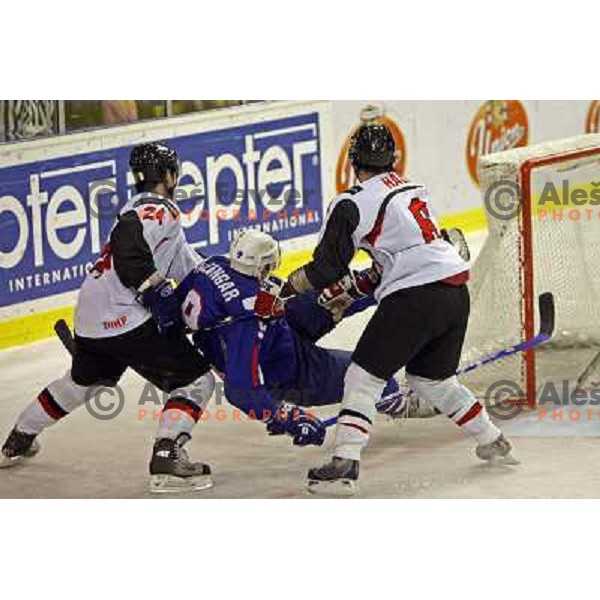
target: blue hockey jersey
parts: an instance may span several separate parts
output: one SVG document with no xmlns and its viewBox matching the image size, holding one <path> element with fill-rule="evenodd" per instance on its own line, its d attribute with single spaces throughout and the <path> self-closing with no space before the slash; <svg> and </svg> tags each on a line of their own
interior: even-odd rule
<svg viewBox="0 0 600 600">
<path fill-rule="evenodd" d="M 226 257 L 212 257 L 200 264 L 183 280 L 178 289 L 182 299 L 182 312 L 185 324 L 192 330 L 198 332 L 195 336 L 195 342 L 215 368 L 223 374 L 225 382 L 225 393 L 229 402 L 252 416 L 262 420 L 276 411 L 278 403 L 268 390 L 296 379 L 297 361 L 293 334 L 284 318 L 263 320 L 254 314 L 254 304 L 261 284 L 256 278 L 244 275 L 232 269 Z"/>
</svg>

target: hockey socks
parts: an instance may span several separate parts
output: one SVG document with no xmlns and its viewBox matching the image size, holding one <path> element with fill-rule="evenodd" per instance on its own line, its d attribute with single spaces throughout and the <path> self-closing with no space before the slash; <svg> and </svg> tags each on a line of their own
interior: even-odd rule
<svg viewBox="0 0 600 600">
<path fill-rule="evenodd" d="M 439 411 L 447 416 L 457 424 L 466 434 L 475 438 L 479 444 L 486 444 L 490 443 L 500 436 L 501 432 L 490 420 L 484 407 L 467 388 L 460 384 L 456 376 L 451 377 L 444 380 L 433 380 L 413 375 L 407 373 L 407 381 L 417 394 L 435 406 Z"/>
<path fill-rule="evenodd" d="M 359 460 L 363 448 L 367 445 L 371 428 L 376 411 L 375 404 L 380 397 L 386 385 L 386 381 L 373 376 L 355 363 L 351 363 L 346 373 L 344 395 L 336 429 L 334 447 L 334 455 L 341 458 Z"/>
<path fill-rule="evenodd" d="M 62 378 L 55 380 L 42 390 L 36 399 L 28 405 L 17 419 L 16 428 L 24 433 L 38 435 L 47 427 L 52 425 L 69 414 L 74 410 L 84 404 L 87 396 L 88 387 L 77 385 L 72 379 L 70 371 L 66 371 Z"/>
</svg>

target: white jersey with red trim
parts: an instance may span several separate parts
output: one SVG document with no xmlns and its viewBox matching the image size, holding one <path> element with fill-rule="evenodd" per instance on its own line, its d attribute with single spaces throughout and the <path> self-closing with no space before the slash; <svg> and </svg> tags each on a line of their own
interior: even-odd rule
<svg viewBox="0 0 600 600">
<path fill-rule="evenodd" d="M 459 255 L 453 245 L 444 240 L 430 209 L 430 193 L 425 186 L 411 181 L 392 172 L 372 177 L 337 197 L 333 203 L 349 198 L 358 207 L 360 218 L 352 237 L 355 247 L 366 250 L 382 270 L 382 279 L 374 294 L 378 301 L 397 290 L 435 282 L 468 270 L 468 265 Z"/>
<path fill-rule="evenodd" d="M 120 335 L 137 327 L 151 318 L 150 312 L 137 301 L 135 288 L 124 286 L 115 269 L 111 244 L 107 242 L 100 257 L 87 275 L 80 290 L 75 312 L 75 332 L 80 336 L 92 338 L 110 337 Z M 154 262 L 155 269 L 165 278 L 181 282 L 201 260 L 198 254 L 187 244 L 181 223 L 180 212 L 175 203 L 157 195 L 145 193 L 132 197 L 121 210 L 119 217 L 134 210 L 138 216 L 142 242 L 146 244 Z"/>
</svg>

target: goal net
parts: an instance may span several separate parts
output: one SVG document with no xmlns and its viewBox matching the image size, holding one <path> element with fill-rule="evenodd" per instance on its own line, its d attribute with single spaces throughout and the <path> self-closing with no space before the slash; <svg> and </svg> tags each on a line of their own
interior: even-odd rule
<svg viewBox="0 0 600 600">
<path fill-rule="evenodd" d="M 481 398 L 499 381 L 514 382 L 512 398 L 533 407 L 548 381 L 560 390 L 564 381 L 568 381 L 571 390 L 584 369 L 600 349 L 600 135 L 592 134 L 516 149 L 481 157 L 479 167 L 488 227 L 488 237 L 473 267 L 471 286 L 472 311 L 461 364 L 467 364 L 477 357 L 535 336 L 539 325 L 537 298 L 543 292 L 553 292 L 556 309 L 556 325 L 553 340 L 538 348 L 497 362 L 464 376 L 463 381 Z M 510 197 L 513 189 L 518 191 L 515 199 Z"/>
</svg>

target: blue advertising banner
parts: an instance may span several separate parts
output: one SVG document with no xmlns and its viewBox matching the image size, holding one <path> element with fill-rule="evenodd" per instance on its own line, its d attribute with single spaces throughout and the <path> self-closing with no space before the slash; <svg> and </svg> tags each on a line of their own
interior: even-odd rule
<svg viewBox="0 0 600 600">
<path fill-rule="evenodd" d="M 322 148 L 318 111 L 306 114 L 169 138 L 164 141 L 177 150 L 181 161 L 182 174 L 175 198 L 182 210 L 182 221 L 188 241 L 200 252 L 207 255 L 226 252 L 234 231 L 242 227 L 257 227 L 282 240 L 313 234 L 319 230 L 323 215 Z M 119 209 L 133 193 L 133 180 L 127 164 L 131 145 L 0 168 L 0 307 L 78 289 L 91 263 L 107 239 Z"/>
</svg>

